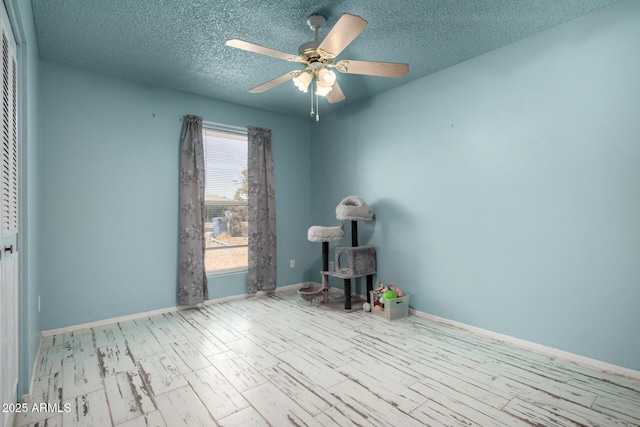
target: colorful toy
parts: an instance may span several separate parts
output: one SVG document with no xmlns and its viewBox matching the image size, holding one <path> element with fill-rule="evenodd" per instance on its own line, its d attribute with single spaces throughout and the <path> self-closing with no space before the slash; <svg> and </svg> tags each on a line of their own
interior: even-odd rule
<svg viewBox="0 0 640 427">
<path fill-rule="evenodd" d="M 394 291 L 396 295 L 396 297 L 400 298 L 403 297 L 404 293 L 399 288 L 395 287 L 392 285 L 388 285 L 388 287 L 389 289 Z"/>
<path fill-rule="evenodd" d="M 389 289 L 385 291 L 382 296 L 385 299 L 393 299 L 397 298 L 397 294 L 393 290 Z"/>
</svg>

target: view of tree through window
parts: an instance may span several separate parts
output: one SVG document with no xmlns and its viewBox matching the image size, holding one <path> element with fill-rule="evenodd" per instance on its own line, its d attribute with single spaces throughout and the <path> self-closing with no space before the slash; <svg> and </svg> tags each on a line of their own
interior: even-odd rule
<svg viewBox="0 0 640 427">
<path fill-rule="evenodd" d="M 248 232 L 248 222 L 247 199 L 248 195 L 247 172 L 247 135 L 226 132 L 204 128 L 203 133 L 205 165 L 205 217 L 204 229 L 206 246 L 205 257 L 205 265 L 208 273 L 218 273 L 228 271 L 246 269 L 248 260 L 247 238 Z"/>
</svg>

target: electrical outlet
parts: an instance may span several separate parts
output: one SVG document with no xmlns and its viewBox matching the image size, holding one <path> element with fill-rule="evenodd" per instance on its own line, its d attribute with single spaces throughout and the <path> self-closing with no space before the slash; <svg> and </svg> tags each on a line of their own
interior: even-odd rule
<svg viewBox="0 0 640 427">
<path fill-rule="evenodd" d="M 329 261 L 329 271 L 334 271 L 334 263 L 333 261 Z"/>
<path fill-rule="evenodd" d="M 295 268 L 295 259 L 291 259 L 290 262 L 290 268 L 293 269 Z"/>
</svg>

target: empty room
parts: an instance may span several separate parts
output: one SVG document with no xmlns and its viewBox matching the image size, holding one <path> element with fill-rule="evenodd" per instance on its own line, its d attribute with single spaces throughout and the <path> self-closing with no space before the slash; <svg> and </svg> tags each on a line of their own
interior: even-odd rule
<svg viewBox="0 0 640 427">
<path fill-rule="evenodd" d="M 636 0 L 409 0 L 229 1 L 207 0 L 4 0 L 2 8 L 2 159 L 0 240 L 1 427 L 138 426 L 612 426 L 640 426 L 640 2 Z"/>
</svg>

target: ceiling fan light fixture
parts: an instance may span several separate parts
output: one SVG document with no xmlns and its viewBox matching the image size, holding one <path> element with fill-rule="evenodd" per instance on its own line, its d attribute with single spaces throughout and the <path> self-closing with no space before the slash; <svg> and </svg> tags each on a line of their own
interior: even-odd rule
<svg viewBox="0 0 640 427">
<path fill-rule="evenodd" d="M 325 84 L 331 87 L 335 82 L 336 78 L 336 76 L 334 72 L 325 68 L 323 68 L 318 71 L 317 75 L 317 79 L 319 82 L 319 84 Z"/>
<path fill-rule="evenodd" d="M 323 84 L 322 83 L 321 85 L 319 80 L 316 85 L 316 95 L 321 96 L 325 96 L 332 90 L 332 86 Z"/>
<path fill-rule="evenodd" d="M 309 73 L 305 72 L 303 72 L 293 79 L 293 81 L 296 86 L 300 91 L 304 92 L 308 92 L 308 88 L 313 78 Z"/>
</svg>

